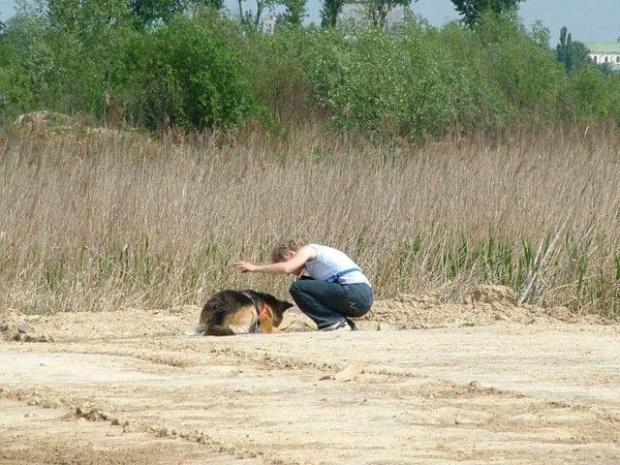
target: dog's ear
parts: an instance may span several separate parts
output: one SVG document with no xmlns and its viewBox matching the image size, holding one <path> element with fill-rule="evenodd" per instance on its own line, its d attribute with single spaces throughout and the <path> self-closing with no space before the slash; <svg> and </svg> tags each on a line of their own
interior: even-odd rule
<svg viewBox="0 0 620 465">
<path fill-rule="evenodd" d="M 287 309 L 294 305 L 290 303 L 285 301 L 280 300 L 271 294 L 261 292 L 251 291 L 261 299 L 275 311 L 282 313 Z"/>
<path fill-rule="evenodd" d="M 278 300 L 277 299 L 273 308 L 273 320 L 274 326 L 278 327 L 281 323 L 283 319 L 283 315 L 285 311 L 294 305 L 289 302 Z"/>
<path fill-rule="evenodd" d="M 294 306 L 294 304 L 287 301 L 278 301 L 278 310 L 282 313 L 283 313 L 288 309 Z"/>
</svg>

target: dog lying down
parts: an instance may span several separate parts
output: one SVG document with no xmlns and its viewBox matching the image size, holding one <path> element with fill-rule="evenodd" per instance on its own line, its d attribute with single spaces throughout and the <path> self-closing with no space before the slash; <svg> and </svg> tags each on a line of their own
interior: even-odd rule
<svg viewBox="0 0 620 465">
<path fill-rule="evenodd" d="M 289 302 L 280 300 L 270 294 L 249 290 L 223 290 L 212 296 L 205 304 L 200 315 L 199 324 L 196 328 L 195 335 L 202 335 L 225 336 L 240 334 L 259 333 L 272 333 L 279 332 L 278 328 L 282 322 L 285 311 L 294 305 Z"/>
</svg>

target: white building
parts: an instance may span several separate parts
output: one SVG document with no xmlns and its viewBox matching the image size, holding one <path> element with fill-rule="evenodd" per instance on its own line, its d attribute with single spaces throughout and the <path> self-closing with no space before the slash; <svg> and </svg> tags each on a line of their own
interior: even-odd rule
<svg viewBox="0 0 620 465">
<path fill-rule="evenodd" d="M 616 42 L 608 42 L 604 43 L 585 43 L 585 45 L 588 49 L 590 51 L 589 56 L 596 65 L 608 64 L 613 70 L 620 70 L 620 43 Z"/>
<path fill-rule="evenodd" d="M 263 20 L 262 25 L 262 32 L 265 34 L 269 35 L 273 35 L 275 31 L 278 17 L 277 15 L 278 14 L 271 12 L 267 18 Z"/>
</svg>

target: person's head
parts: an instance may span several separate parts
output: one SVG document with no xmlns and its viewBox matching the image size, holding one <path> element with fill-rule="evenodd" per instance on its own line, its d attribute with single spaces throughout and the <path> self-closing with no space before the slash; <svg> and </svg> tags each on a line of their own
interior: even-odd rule
<svg viewBox="0 0 620 465">
<path fill-rule="evenodd" d="M 295 256 L 295 253 L 300 249 L 296 242 L 291 240 L 281 241 L 274 247 L 272 251 L 271 256 L 272 263 L 277 263 L 286 261 Z"/>
</svg>

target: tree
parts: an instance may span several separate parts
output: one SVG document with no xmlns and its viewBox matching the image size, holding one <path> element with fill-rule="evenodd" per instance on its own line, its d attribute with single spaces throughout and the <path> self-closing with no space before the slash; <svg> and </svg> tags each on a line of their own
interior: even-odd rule
<svg viewBox="0 0 620 465">
<path fill-rule="evenodd" d="M 586 46 L 582 43 L 578 41 L 573 41 L 571 36 L 566 27 L 562 27 L 560 34 L 560 41 L 556 47 L 556 57 L 559 62 L 563 64 L 567 72 L 570 73 L 581 68 L 590 62 L 589 52 Z"/>
<path fill-rule="evenodd" d="M 407 7 L 411 4 L 413 0 L 366 0 L 366 5 L 369 17 L 373 26 L 381 28 L 384 27 L 389 13 L 394 7 L 399 6 Z"/>
<path fill-rule="evenodd" d="M 321 23 L 322 27 L 336 27 L 338 18 L 344 4 L 344 0 L 324 0 L 322 9 L 321 10 Z"/>
<path fill-rule="evenodd" d="M 516 10 L 521 2 L 526 0 L 452 0 L 452 2 L 455 6 L 456 10 L 462 15 L 465 23 L 472 28 L 478 24 L 482 13 L 489 11 L 499 15 Z"/>
<path fill-rule="evenodd" d="M 129 14 L 127 0 L 48 0 L 48 16 L 53 27 L 71 33 L 77 33 L 82 35 L 95 34 L 107 29 L 121 26 L 125 24 Z"/>
<path fill-rule="evenodd" d="M 137 34 L 124 59 L 129 70 L 125 91 L 134 102 L 132 119 L 142 122 L 151 128 L 180 126 L 188 130 L 201 130 L 214 127 L 224 128 L 236 125 L 252 114 L 256 109 L 247 70 L 243 63 L 243 56 L 236 42 L 238 28 L 216 14 L 192 19 L 177 14 L 167 23 L 156 29 L 153 34 Z"/>
<path fill-rule="evenodd" d="M 180 5 L 178 0 L 130 0 L 130 7 L 132 11 L 144 24 L 151 25 L 160 21 L 167 22 L 167 20 L 177 12 L 182 10 L 184 6 Z"/>
<path fill-rule="evenodd" d="M 549 49 L 550 45 L 550 29 L 543 24 L 541 20 L 537 20 L 532 26 L 530 34 L 531 39 L 540 47 L 545 49 Z"/>
<path fill-rule="evenodd" d="M 165 23 L 169 21 L 175 14 L 185 12 L 190 8 L 204 6 L 213 8 L 219 10 L 223 8 L 224 0 L 130 0 L 130 6 L 131 10 L 144 24 L 151 25 L 161 22 Z"/>
<path fill-rule="evenodd" d="M 280 3 L 284 6 L 286 10 L 284 14 L 280 16 L 281 22 L 289 24 L 297 25 L 301 25 L 306 14 L 306 0 L 281 0 Z"/>
<path fill-rule="evenodd" d="M 243 2 L 246 0 L 238 0 L 239 17 L 242 24 L 250 25 L 259 26 L 263 11 L 267 9 L 278 4 L 280 2 L 277 0 L 256 0 L 256 9 L 254 13 L 250 10 L 244 11 L 243 6 Z"/>
</svg>

